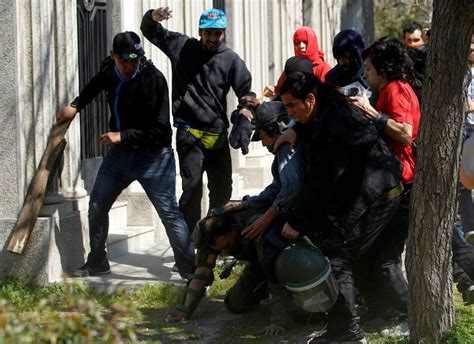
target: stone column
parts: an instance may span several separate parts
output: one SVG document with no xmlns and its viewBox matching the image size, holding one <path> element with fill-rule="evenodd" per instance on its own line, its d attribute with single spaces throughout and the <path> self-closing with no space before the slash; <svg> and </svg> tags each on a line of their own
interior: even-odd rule
<svg viewBox="0 0 474 344">
<path fill-rule="evenodd" d="M 18 75 L 16 54 L 19 42 L 16 39 L 16 9 L 9 0 L 0 0 L 0 7 L 1 15 L 0 24 L 3 30 L 0 30 L 0 55 L 2 62 L 0 65 L 0 73 L 2 76 L 0 79 L 0 121 L 1 125 L 0 136 L 0 163 L 2 166 L 2 170 L 0 182 L 0 192 L 2 196 L 0 199 L 0 234 L 3 238 L 6 232 L 9 232 L 18 212 L 20 204 L 19 195 L 20 190 L 19 185 L 24 176 L 22 172 L 22 167 L 17 159 L 19 141 L 16 134 L 18 122 L 17 91 L 15 87 Z"/>
<path fill-rule="evenodd" d="M 2 78 L 0 82 L 0 104 L 1 134 L 2 176 L 0 206 L 0 274 L 15 274 L 25 278 L 32 278 L 44 282 L 60 278 L 62 272 L 83 258 L 83 222 L 74 202 L 64 202 L 60 194 L 64 190 L 68 198 L 83 198 L 86 194 L 82 187 L 80 172 L 80 148 L 79 117 L 73 122 L 66 137 L 68 144 L 64 153 L 61 174 L 53 179 L 43 208 L 23 255 L 19 256 L 7 252 L 8 239 L 13 228 L 28 187 L 42 156 L 55 120 L 55 114 L 59 107 L 69 103 L 77 93 L 77 26 L 75 2 L 67 0 L 18 0 L 14 1 L 0 0 L 0 9 L 2 13 L 2 24 L 0 53 L 3 58 L 1 66 Z M 62 240 L 74 240 L 69 248 Z M 74 219 L 75 228 L 65 222 Z"/>
<path fill-rule="evenodd" d="M 77 11 L 75 1 L 62 0 L 60 1 L 55 1 L 55 16 L 56 38 L 54 42 L 54 47 L 57 55 L 55 69 L 54 67 L 57 89 L 55 107 L 57 109 L 70 103 L 78 94 L 78 57 L 77 34 Z M 84 198 L 87 194 L 83 184 L 80 171 L 80 117 L 78 114 L 69 129 L 66 138 L 67 144 L 64 154 L 64 162 L 62 167 L 60 183 L 60 190 L 66 199 L 72 200 Z"/>
</svg>

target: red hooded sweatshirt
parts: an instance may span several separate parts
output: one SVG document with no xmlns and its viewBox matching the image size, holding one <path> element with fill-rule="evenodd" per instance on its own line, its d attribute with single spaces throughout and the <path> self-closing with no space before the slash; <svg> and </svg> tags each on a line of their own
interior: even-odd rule
<svg viewBox="0 0 474 344">
<path fill-rule="evenodd" d="M 312 28 L 308 27 L 300 27 L 294 32 L 293 39 L 294 48 L 295 56 L 305 57 L 311 60 L 313 64 L 313 73 L 320 81 L 325 82 L 325 76 L 331 67 L 324 59 L 324 53 L 319 50 L 319 45 L 317 37 L 315 32 Z M 275 93 L 278 93 L 285 79 L 284 73 L 282 73 L 275 88 Z M 306 41 L 306 50 L 303 54 L 298 48 L 298 44 L 302 41 Z"/>
</svg>

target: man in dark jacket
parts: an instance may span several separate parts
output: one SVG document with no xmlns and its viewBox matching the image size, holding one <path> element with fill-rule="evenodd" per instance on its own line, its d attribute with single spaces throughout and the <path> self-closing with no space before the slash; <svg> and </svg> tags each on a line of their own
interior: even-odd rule
<svg viewBox="0 0 474 344">
<path fill-rule="evenodd" d="M 369 125 L 369 120 L 358 111 L 349 105 L 347 99 L 331 87 L 321 83 L 312 74 L 294 73 L 287 78 L 281 89 L 281 96 L 290 116 L 296 117 L 299 122 L 289 133 L 297 133 L 299 140 L 310 144 L 308 159 L 309 175 L 305 186 L 282 231 L 282 235 L 290 239 L 295 238 L 301 233 L 308 235 L 330 260 L 339 288 L 339 297 L 334 306 L 328 313 L 327 333 L 320 337 L 314 339 L 314 343 L 329 343 L 336 342 L 365 343 L 366 339 L 360 325 L 355 309 L 353 271 L 376 264 L 379 278 L 384 279 L 383 269 L 385 262 L 379 243 L 385 235 L 386 225 L 397 209 L 402 189 L 400 183 L 401 167 L 399 162 L 379 136 L 374 126 Z"/>
<path fill-rule="evenodd" d="M 170 10 L 166 7 L 147 11 L 142 20 L 141 29 L 145 37 L 167 55 L 171 62 L 173 73 L 172 83 L 173 87 L 172 97 L 173 105 L 174 126 L 178 128 L 176 141 L 182 180 L 183 193 L 178 204 L 191 231 L 201 216 L 202 177 L 205 170 L 207 174 L 210 203 L 210 208 L 220 207 L 230 198 L 232 190 L 232 168 L 227 133 L 229 122 L 226 112 L 226 98 L 231 86 L 239 99 L 251 94 L 251 76 L 244 62 L 239 56 L 223 43 L 228 20 L 223 11 L 216 9 L 208 9 L 201 15 L 199 25 L 200 40 L 189 37 L 181 33 L 169 31 L 162 26 L 160 22 L 170 18 Z"/>
<path fill-rule="evenodd" d="M 63 108 L 57 113 L 57 121 L 71 120 L 102 91 L 106 91 L 111 114 L 109 125 L 110 131 L 101 135 L 99 141 L 111 147 L 99 170 L 90 198 L 89 211 L 90 251 L 86 264 L 72 272 L 71 276 L 78 277 L 111 273 L 105 249 L 109 223 L 108 212 L 118 196 L 132 181 L 138 180 L 143 187 L 158 213 L 163 223 L 171 244 L 178 269 L 182 277 L 191 272 L 194 265 L 194 248 L 182 214 L 178 210 L 175 193 L 176 174 L 174 157 L 171 145 L 172 132 L 169 120 L 169 107 L 167 83 L 161 72 L 155 68 L 150 60 L 146 60 L 138 35 L 133 32 L 123 32 L 114 36 L 112 54 L 104 60 L 98 72 L 70 105 Z"/>
</svg>

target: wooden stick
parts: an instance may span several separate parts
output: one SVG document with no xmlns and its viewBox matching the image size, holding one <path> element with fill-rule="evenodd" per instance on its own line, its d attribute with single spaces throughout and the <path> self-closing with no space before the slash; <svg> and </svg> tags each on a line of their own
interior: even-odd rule
<svg viewBox="0 0 474 344">
<path fill-rule="evenodd" d="M 268 90 L 264 90 L 261 95 L 257 98 L 260 102 L 261 103 L 263 102 L 264 98 L 268 96 L 269 95 L 269 91 Z"/>
<path fill-rule="evenodd" d="M 39 165 L 30 183 L 26 197 L 19 215 L 9 243 L 8 250 L 13 253 L 22 254 L 27 244 L 46 196 L 47 188 L 57 167 L 67 142 L 64 138 L 71 121 L 66 121 L 58 124 L 55 124 L 49 137 L 47 146 L 44 152 Z"/>
</svg>

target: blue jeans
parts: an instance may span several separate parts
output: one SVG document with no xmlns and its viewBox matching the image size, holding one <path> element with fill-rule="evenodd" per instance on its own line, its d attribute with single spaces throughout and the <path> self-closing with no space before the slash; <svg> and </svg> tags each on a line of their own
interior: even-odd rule
<svg viewBox="0 0 474 344">
<path fill-rule="evenodd" d="M 192 272 L 195 257 L 193 245 L 185 222 L 181 213 L 179 212 L 175 193 L 176 179 L 175 162 L 173 152 L 169 146 L 153 152 L 121 147 L 114 147 L 107 154 L 99 170 L 90 198 L 89 211 L 90 243 L 91 251 L 88 258 L 89 263 L 99 263 L 107 258 L 105 247 L 108 233 L 109 221 L 108 213 L 120 193 L 132 182 L 136 180 L 140 183 L 157 211 L 159 216 L 163 223 L 172 248 L 177 266 L 181 275 Z"/>
</svg>

